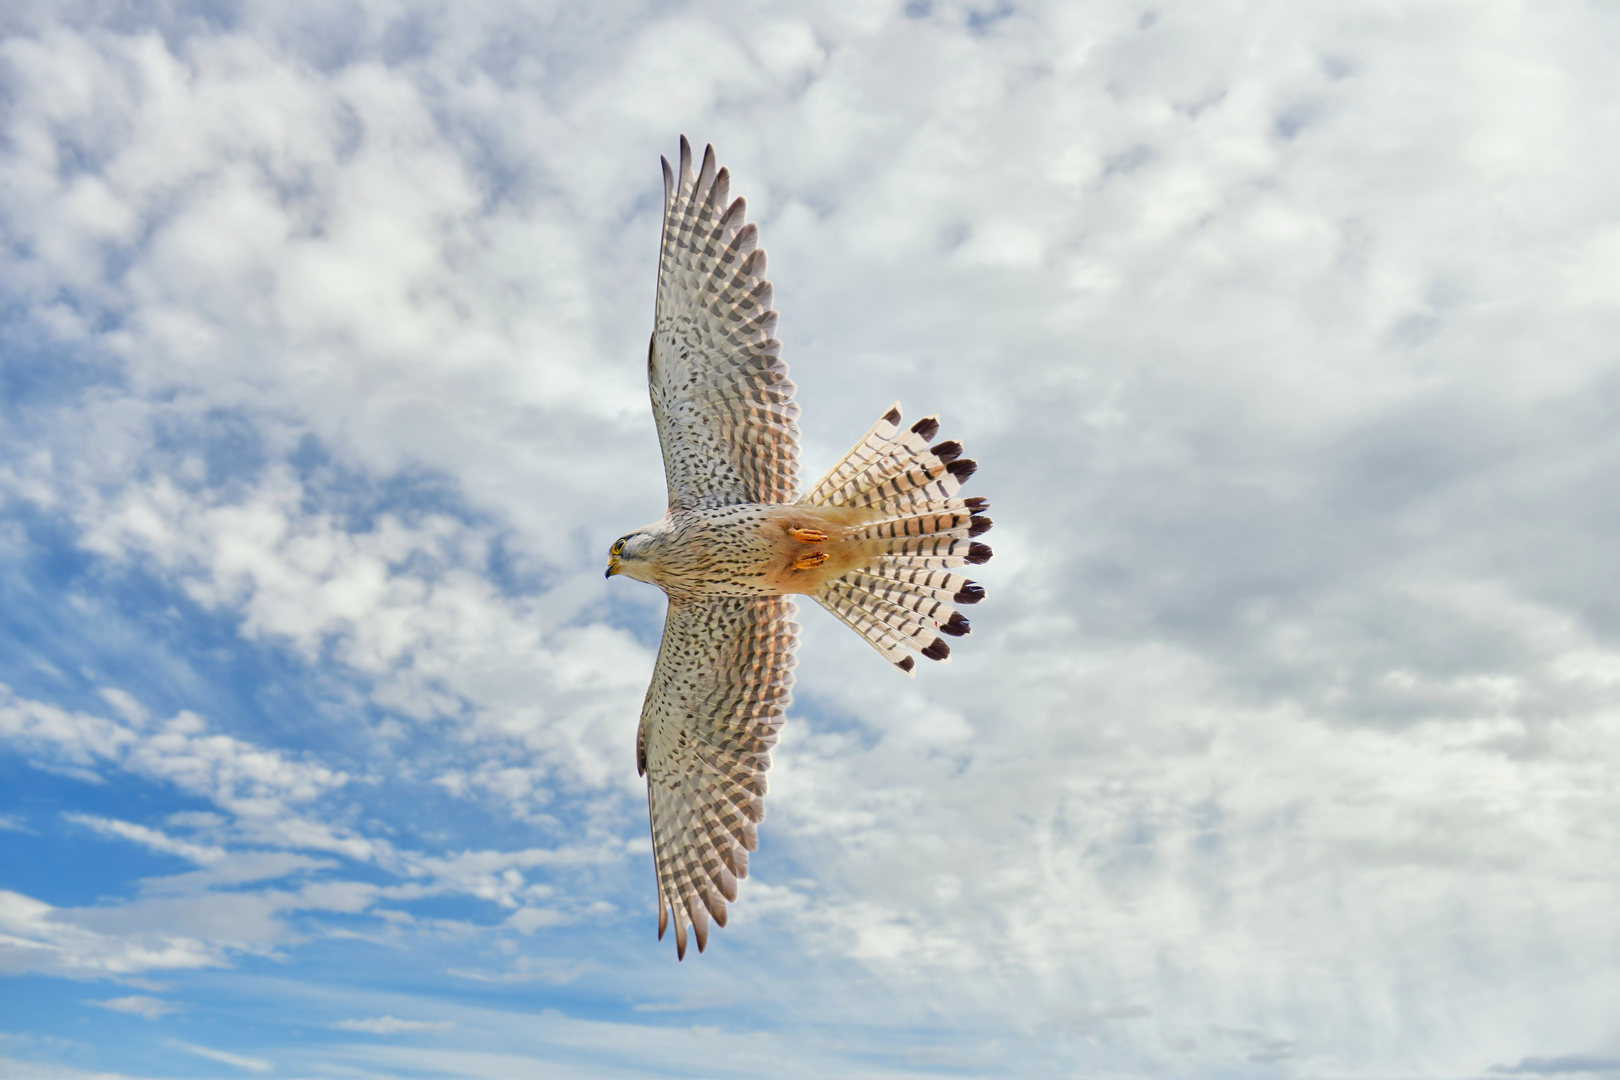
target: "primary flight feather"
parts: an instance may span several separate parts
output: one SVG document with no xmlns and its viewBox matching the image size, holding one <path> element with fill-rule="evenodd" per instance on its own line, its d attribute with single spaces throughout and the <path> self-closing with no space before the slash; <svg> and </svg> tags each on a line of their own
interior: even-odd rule
<svg viewBox="0 0 1620 1080">
<path fill-rule="evenodd" d="M 741 197 L 729 202 L 729 177 L 708 146 L 696 173 L 683 135 L 678 173 L 663 159 L 665 195 L 655 322 L 647 363 L 651 398 L 664 458 L 669 497 L 666 516 L 615 541 L 606 571 L 658 585 L 670 598 L 666 626 L 637 734 L 637 769 L 646 776 L 659 898 L 659 937 L 673 918 L 678 957 L 684 958 L 690 928 L 700 951 L 706 948 L 710 918 L 723 927 L 764 816 L 765 776 L 791 697 L 798 630 L 791 594 L 808 595 L 856 631 L 908 676 L 914 675 L 915 653 L 943 662 L 951 653 L 945 637 L 966 635 L 970 626 L 954 605 L 978 603 L 985 591 L 955 569 L 989 560 L 991 549 L 973 539 L 991 528 L 985 499 L 957 497 L 975 467 L 955 441 L 931 445 L 939 426 L 931 415 L 904 429 L 898 402 L 806 495 L 798 496 L 799 410 L 778 339 L 764 252 Z"/>
</svg>

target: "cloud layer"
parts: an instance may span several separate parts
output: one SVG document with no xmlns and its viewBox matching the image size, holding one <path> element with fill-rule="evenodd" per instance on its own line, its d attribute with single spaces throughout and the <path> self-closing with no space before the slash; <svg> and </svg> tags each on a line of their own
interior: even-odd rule
<svg viewBox="0 0 1620 1080">
<path fill-rule="evenodd" d="M 170 1074 L 223 1065 L 242 1074 L 555 1075 L 1611 1075 L 1620 1056 L 1615 887 L 1620 631 L 1612 553 L 1620 311 L 1619 13 L 1603 5 L 1356 6 L 847 4 L 728 6 L 433 4 L 163 6 L 141 16 L 88 2 L 16 5 L 0 19 L 0 563 L 0 845 L 0 960 L 14 1020 L 0 1052 L 22 1075 Z M 710 954 L 679 967 L 651 941 L 652 882 L 631 738 L 663 611 L 656 593 L 600 577 L 607 542 L 662 509 L 662 477 L 642 380 L 660 194 L 656 162 L 681 132 L 715 142 L 769 247 L 788 360 L 802 389 L 807 471 L 841 451 L 894 398 L 966 442 L 998 520 L 986 602 L 950 664 L 903 685 L 847 630 L 806 610 L 798 698 L 777 761 L 756 873 Z M 96 1038 L 67 1020 L 95 1006 Z"/>
</svg>

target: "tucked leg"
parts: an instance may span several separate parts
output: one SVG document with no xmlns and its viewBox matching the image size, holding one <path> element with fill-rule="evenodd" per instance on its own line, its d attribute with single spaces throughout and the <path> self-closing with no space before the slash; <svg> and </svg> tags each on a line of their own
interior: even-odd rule
<svg viewBox="0 0 1620 1080">
<path fill-rule="evenodd" d="M 814 552 L 799 557 L 794 564 L 794 568 L 798 570 L 808 570 L 816 568 L 827 562 L 830 556 L 824 552 Z"/>
<path fill-rule="evenodd" d="M 827 534 L 818 530 L 794 527 L 788 530 L 789 535 L 795 540 L 802 543 L 810 544 L 826 542 L 829 538 Z"/>
</svg>

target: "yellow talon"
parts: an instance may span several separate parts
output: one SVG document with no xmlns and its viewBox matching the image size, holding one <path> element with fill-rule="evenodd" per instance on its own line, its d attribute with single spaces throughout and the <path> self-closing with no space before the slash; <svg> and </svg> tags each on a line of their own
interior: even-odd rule
<svg viewBox="0 0 1620 1080">
<path fill-rule="evenodd" d="M 826 542 L 829 538 L 827 534 L 818 530 L 794 527 L 788 530 L 790 536 L 799 542 L 809 544 Z"/>
<path fill-rule="evenodd" d="M 794 564 L 795 570 L 809 570 L 819 567 L 831 557 L 826 552 L 815 552 L 799 557 Z"/>
</svg>

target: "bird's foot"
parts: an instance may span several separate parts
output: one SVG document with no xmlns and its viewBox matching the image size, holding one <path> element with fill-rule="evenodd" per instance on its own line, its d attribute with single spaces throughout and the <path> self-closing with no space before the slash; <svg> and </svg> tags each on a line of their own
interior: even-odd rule
<svg viewBox="0 0 1620 1080">
<path fill-rule="evenodd" d="M 810 544 L 826 542 L 829 538 L 828 534 L 815 529 L 799 528 L 795 527 L 788 530 L 789 535 L 795 540 L 802 543 Z"/>
<path fill-rule="evenodd" d="M 799 557 L 794 564 L 795 570 L 808 570 L 818 568 L 831 557 L 825 552 L 815 552 Z"/>
</svg>

